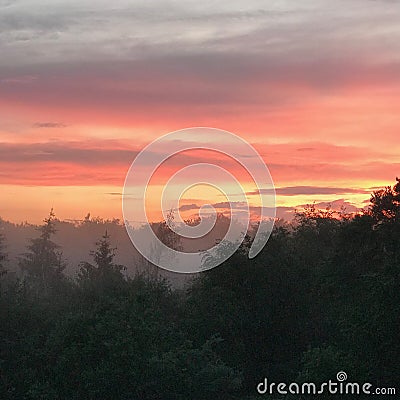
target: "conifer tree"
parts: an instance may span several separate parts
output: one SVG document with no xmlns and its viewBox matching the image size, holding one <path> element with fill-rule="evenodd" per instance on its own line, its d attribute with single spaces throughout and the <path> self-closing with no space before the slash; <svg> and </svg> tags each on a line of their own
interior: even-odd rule
<svg viewBox="0 0 400 400">
<path fill-rule="evenodd" d="M 82 262 L 80 265 L 80 270 L 78 274 L 78 280 L 82 282 L 85 281 L 90 281 L 100 283 L 109 283 L 122 280 L 123 276 L 122 272 L 125 268 L 124 266 L 114 263 L 116 248 L 111 247 L 110 237 L 107 230 L 100 240 L 96 243 L 97 249 L 90 253 L 93 258 L 94 264 L 87 262 Z"/>
<path fill-rule="evenodd" d="M 20 268 L 24 272 L 28 282 L 40 289 L 46 290 L 54 286 L 64 277 L 62 272 L 65 268 L 65 264 L 62 259 L 62 255 L 58 245 L 51 240 L 56 231 L 55 226 L 55 215 L 52 208 L 48 217 L 44 219 L 44 224 L 37 229 L 40 233 L 40 237 L 31 240 L 27 248 L 28 252 L 24 254 L 19 263 Z"/>
</svg>

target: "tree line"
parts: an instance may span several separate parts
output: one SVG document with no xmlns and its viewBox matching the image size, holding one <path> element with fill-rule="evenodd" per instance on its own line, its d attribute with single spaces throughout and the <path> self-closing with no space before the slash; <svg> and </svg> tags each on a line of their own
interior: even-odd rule
<svg viewBox="0 0 400 400">
<path fill-rule="evenodd" d="M 64 274 L 65 262 L 55 240 L 55 217 L 52 211 L 19 260 L 21 275 L 18 279 L 7 279 L 7 239 L 0 234 L 0 399 L 121 399 L 126 400 L 257 399 L 256 386 L 265 377 L 274 382 L 322 382 L 335 378 L 337 372 L 343 370 L 353 382 L 369 382 L 378 387 L 396 386 L 400 373 L 400 180 L 395 185 L 372 193 L 368 210 L 353 216 L 310 208 L 298 214 L 292 223 L 277 223 L 264 250 L 253 260 L 247 258 L 250 240 L 245 241 L 237 252 L 220 266 L 196 276 L 186 288 L 173 289 L 167 281 L 158 276 L 141 273 L 131 277 L 124 275 L 124 266 L 115 263 L 116 249 L 106 231 L 91 252 L 92 262 L 82 262 L 74 280 Z M 299 399 L 300 395 L 281 397 Z"/>
</svg>

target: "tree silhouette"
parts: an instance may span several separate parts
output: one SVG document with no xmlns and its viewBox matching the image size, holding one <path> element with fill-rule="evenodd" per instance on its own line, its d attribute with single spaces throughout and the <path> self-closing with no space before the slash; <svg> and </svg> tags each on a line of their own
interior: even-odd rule
<svg viewBox="0 0 400 400">
<path fill-rule="evenodd" d="M 152 223 L 152 228 L 155 234 L 160 241 L 165 245 L 170 248 L 178 251 L 182 250 L 181 239 L 180 235 L 175 232 L 171 227 L 174 227 L 174 219 L 175 219 L 173 210 L 170 210 L 167 214 L 165 220 L 161 222 L 157 223 Z M 159 251 L 158 258 L 160 258 L 162 254 L 159 249 L 154 248 L 154 252 Z"/>
<path fill-rule="evenodd" d="M 93 258 L 94 264 L 87 262 L 82 262 L 80 265 L 80 270 L 78 274 L 78 279 L 81 283 L 86 282 L 93 282 L 102 285 L 108 285 L 117 282 L 121 282 L 124 278 L 122 272 L 127 268 L 122 265 L 116 264 L 114 262 L 116 248 L 112 248 L 107 230 L 100 240 L 96 242 L 97 250 L 89 252 Z"/>
<path fill-rule="evenodd" d="M 62 255 L 58 245 L 51 240 L 56 231 L 55 226 L 55 215 L 52 208 L 48 217 L 44 219 L 44 224 L 38 228 L 40 234 L 39 238 L 31 239 L 31 244 L 27 247 L 29 251 L 23 255 L 19 263 L 20 268 L 26 275 L 26 279 L 39 290 L 47 291 L 51 287 L 53 287 L 64 278 L 62 272 L 65 268 L 65 264 L 62 259 Z"/>
<path fill-rule="evenodd" d="M 174 231 L 175 224 L 174 223 L 174 213 L 172 209 L 168 211 L 165 221 L 159 222 L 154 222 L 150 224 L 152 230 L 157 238 L 156 240 L 151 240 L 149 250 L 153 260 L 155 260 L 159 264 L 162 259 L 166 259 L 168 255 L 163 245 L 171 249 L 178 251 L 182 251 L 181 236 Z M 159 268 L 155 265 L 143 259 L 143 264 L 145 267 L 145 274 L 151 279 L 158 279 L 161 277 Z"/>
<path fill-rule="evenodd" d="M 374 192 L 371 197 L 370 202 L 371 203 L 369 211 L 371 215 L 376 222 L 387 222 L 391 221 L 394 222 L 400 220 L 400 179 L 396 177 L 396 184 L 392 187 L 388 186 L 384 189 L 379 190 Z"/>
</svg>

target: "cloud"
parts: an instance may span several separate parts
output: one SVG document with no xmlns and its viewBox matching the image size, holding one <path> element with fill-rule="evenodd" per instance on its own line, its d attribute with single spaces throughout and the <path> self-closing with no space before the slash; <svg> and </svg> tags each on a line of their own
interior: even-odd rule
<svg viewBox="0 0 400 400">
<path fill-rule="evenodd" d="M 78 141 L 50 140 L 43 142 L 0 142 L 0 183 L 10 183 L 39 184 L 43 182 L 59 185 L 76 185 L 80 184 L 99 185 L 114 179 L 116 183 L 123 181 L 130 165 L 143 146 L 137 141 L 106 139 L 88 139 Z M 269 168 L 275 183 L 298 182 L 308 183 L 313 180 L 314 185 L 279 186 L 276 190 L 278 196 L 363 194 L 371 192 L 369 188 L 356 187 L 324 186 L 326 182 L 333 182 L 339 179 L 346 180 L 361 181 L 367 177 L 371 180 L 386 181 L 396 175 L 400 169 L 400 163 L 395 162 L 397 155 L 385 157 L 372 149 L 316 144 L 312 157 L 305 154 L 299 158 L 297 150 L 298 142 L 293 144 L 263 145 L 260 149 Z M 150 184 L 164 184 L 176 172 L 185 166 L 203 162 L 218 165 L 232 173 L 243 184 L 254 183 L 240 164 L 219 153 L 200 151 L 184 153 L 171 158 L 160 168 L 152 179 Z M 174 142 L 163 149 L 167 155 L 174 147 Z M 154 160 L 159 160 L 162 154 L 149 154 Z M 141 178 L 142 171 L 138 170 L 136 177 Z M 203 174 L 207 174 L 208 167 L 204 166 Z M 236 151 L 227 145 L 226 151 Z M 247 193 L 254 195 L 258 193 L 254 190 Z"/>
<path fill-rule="evenodd" d="M 37 122 L 32 126 L 35 128 L 63 128 L 67 126 L 67 125 L 57 122 Z"/>
<path fill-rule="evenodd" d="M 201 209 L 199 208 L 201 207 L 194 203 L 190 204 L 181 205 L 179 208 L 179 211 L 183 212 L 188 211 Z"/>
<path fill-rule="evenodd" d="M 275 193 L 278 195 L 285 196 L 308 195 L 330 195 L 353 194 L 366 194 L 370 192 L 368 190 L 362 189 L 331 187 L 305 186 L 293 186 L 291 187 L 281 187 L 275 188 Z M 248 195 L 269 194 L 273 193 L 271 189 L 262 189 L 254 191 L 247 192 Z"/>
<path fill-rule="evenodd" d="M 352 110 L 360 104 L 360 98 L 353 101 L 351 109 L 337 97 L 357 93 L 363 102 L 376 90 L 381 94 L 390 91 L 395 98 L 390 103 L 397 104 L 396 88 L 400 86 L 399 43 L 400 30 L 396 16 L 399 6 L 380 7 L 372 3 L 365 7 L 357 0 L 346 2 L 346 18 L 340 8 L 315 0 L 300 5 L 280 1 L 273 5 L 256 1 L 197 5 L 195 1 L 169 3 L 166 8 L 161 1 L 133 4 L 118 0 L 111 5 L 102 0 L 95 5 L 75 0 L 56 2 L 49 11 L 42 0 L 35 0 L 35 8 L 25 1 L 17 2 L 0 16 L 0 52 L 3 61 L 0 70 L 1 83 L 24 81 L 24 85 L 4 84 L 1 89 L 0 108 L 8 104 L 20 112 L 33 110 L 69 114 L 81 121 L 128 121 L 132 124 L 157 124 L 167 130 L 172 123 L 179 127 L 205 122 L 227 128 L 235 122 L 243 132 L 260 131 L 279 137 L 277 130 L 285 127 L 298 137 L 311 131 L 292 120 L 296 117 L 316 122 L 321 116 L 316 103 L 329 104 L 337 100 L 343 110 L 336 115 L 351 114 L 343 124 L 356 124 L 355 117 L 361 117 Z M 298 116 L 281 114 L 288 109 L 298 112 Z M 270 115 L 277 119 L 280 127 L 271 124 Z M 26 76 L 36 76 L 34 80 L 23 81 Z M 312 113 L 316 118 L 307 118 Z"/>
<path fill-rule="evenodd" d="M 152 57 L 158 54 L 197 53 L 205 51 L 219 53 L 240 52 L 247 56 L 256 53 L 278 56 L 282 55 L 305 60 L 314 58 L 318 55 L 332 54 L 333 60 L 339 57 L 350 58 L 355 48 L 360 54 L 379 50 L 382 54 L 399 48 L 396 38 L 398 31 L 397 17 L 400 6 L 394 2 L 387 2 L 385 7 L 378 3 L 356 0 L 340 1 L 341 6 L 332 3 L 315 0 L 299 3 L 284 2 L 236 1 L 205 2 L 200 5 L 197 1 L 169 2 L 158 0 L 150 2 L 129 2 L 125 0 L 117 0 L 112 3 L 102 0 L 93 3 L 74 0 L 53 2 L 50 10 L 43 0 L 29 1 L 17 1 L 8 7 L 2 9 L 0 20 L 0 48 L 3 43 L 3 55 L 9 64 L 23 64 L 58 62 L 81 59 L 112 60 L 123 60 L 141 57 Z M 29 43 L 21 44 L 18 39 L 23 34 L 29 38 Z M 383 39 L 386 46 L 380 46 Z"/>
<path fill-rule="evenodd" d="M 22 165 L 37 163 L 46 163 L 51 162 L 61 164 L 70 163 L 78 165 L 85 165 L 89 164 L 94 165 L 122 165 L 130 164 L 138 153 L 131 148 L 133 147 L 111 140 L 64 141 L 56 140 L 39 143 L 0 143 L 0 162 L 4 163 L 7 162 Z"/>
<path fill-rule="evenodd" d="M 3 84 L 27 84 L 31 83 L 37 79 L 37 76 L 23 75 L 21 76 L 17 76 L 0 79 L 0 83 Z"/>
<path fill-rule="evenodd" d="M 21 76 L 34 72 L 37 79 L 30 81 L 24 81 L 25 85 L 3 85 L 2 90 L 4 96 L 11 100 L 43 107 L 94 108 L 114 111 L 139 113 L 151 106 L 154 111 L 164 107 L 170 110 L 179 105 L 188 108 L 194 105 L 203 107 L 205 112 L 215 107 L 223 108 L 225 114 L 229 114 L 231 107 L 240 106 L 244 108 L 263 107 L 272 110 L 279 106 L 304 104 L 323 93 L 337 93 L 357 88 L 400 85 L 400 64 L 395 61 L 389 61 L 378 65 L 352 59 L 336 60 L 325 58 L 307 62 L 255 54 L 248 58 L 239 53 L 218 54 L 205 52 L 201 54 L 177 54 L 173 57 L 165 55 L 146 60 L 86 62 L 83 69 L 81 63 L 52 64 L 25 67 L 22 63 L 8 72 L 7 68 L 0 69 L 0 79 L 4 82 L 17 79 L 8 77 L 12 70 L 13 75 L 16 68 Z M 52 80 L 49 76 L 57 77 Z"/>
</svg>

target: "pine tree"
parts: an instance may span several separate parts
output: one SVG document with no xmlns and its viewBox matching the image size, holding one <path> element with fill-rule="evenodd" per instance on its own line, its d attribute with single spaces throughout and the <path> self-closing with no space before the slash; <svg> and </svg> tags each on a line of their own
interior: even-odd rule
<svg viewBox="0 0 400 400">
<path fill-rule="evenodd" d="M 52 208 L 48 217 L 44 219 L 44 224 L 38 228 L 40 235 L 39 237 L 31 240 L 28 246 L 28 252 L 24 254 L 19 263 L 20 268 L 25 274 L 27 281 L 38 288 L 47 291 L 50 287 L 54 287 L 59 281 L 63 279 L 63 271 L 65 268 L 65 264 L 62 259 L 62 254 L 59 249 L 59 246 L 51 240 L 56 231 L 55 226 L 55 215 Z"/>
<path fill-rule="evenodd" d="M 114 282 L 121 282 L 123 278 L 122 270 L 126 269 L 124 266 L 114 263 L 116 248 L 111 247 L 110 238 L 107 231 L 96 244 L 97 248 L 95 251 L 91 251 L 90 253 L 94 260 L 94 264 L 87 262 L 82 262 L 80 265 L 80 270 L 78 274 L 78 280 L 81 282 L 86 282 L 90 281 L 99 284 L 110 284 Z"/>
</svg>

